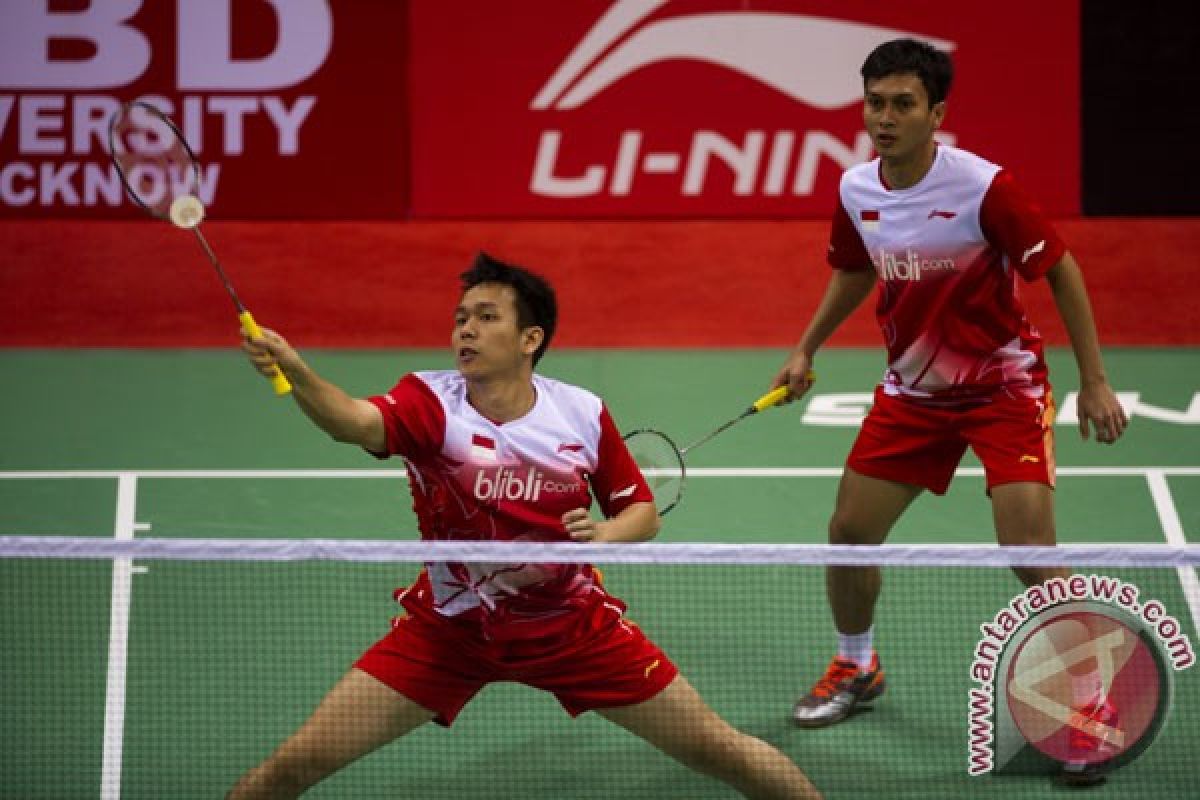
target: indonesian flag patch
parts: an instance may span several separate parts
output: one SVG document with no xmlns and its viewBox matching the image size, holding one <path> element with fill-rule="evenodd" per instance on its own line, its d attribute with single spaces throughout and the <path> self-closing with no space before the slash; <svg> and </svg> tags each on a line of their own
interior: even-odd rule
<svg viewBox="0 0 1200 800">
<path fill-rule="evenodd" d="M 861 210 L 860 217 L 862 230 L 866 232 L 878 232 L 880 223 L 880 212 L 877 210 Z"/>
<path fill-rule="evenodd" d="M 474 463 L 491 463 L 493 464 L 497 462 L 496 447 L 494 440 L 488 437 L 478 434 L 473 434 L 470 451 L 471 459 Z"/>
</svg>

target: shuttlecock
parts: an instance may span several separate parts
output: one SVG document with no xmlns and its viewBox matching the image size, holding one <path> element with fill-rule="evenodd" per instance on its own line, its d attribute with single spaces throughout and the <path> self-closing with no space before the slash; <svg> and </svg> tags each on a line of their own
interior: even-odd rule
<svg viewBox="0 0 1200 800">
<path fill-rule="evenodd" d="M 169 217 L 176 226 L 186 229 L 195 228 L 205 217 L 205 207 L 197 197 L 189 194 L 178 196 L 171 204 L 169 211 Z"/>
</svg>

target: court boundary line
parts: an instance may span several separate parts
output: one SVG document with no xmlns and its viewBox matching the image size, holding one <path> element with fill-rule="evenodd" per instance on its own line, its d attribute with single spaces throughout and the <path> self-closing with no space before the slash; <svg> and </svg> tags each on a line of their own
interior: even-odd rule
<svg viewBox="0 0 1200 800">
<path fill-rule="evenodd" d="M 1165 539 L 1171 546 L 1186 547 L 1188 543 L 1178 511 L 1167 480 L 1167 474 L 1161 471 L 1150 471 L 1145 475 Z M 1200 581 L 1194 567 L 1178 566 L 1176 570 L 1181 584 L 1181 588 L 1192 618 L 1193 630 L 1200 636 Z"/>
<path fill-rule="evenodd" d="M 100 796 L 102 800 L 119 800 L 121 795 L 129 631 L 131 614 L 133 563 L 133 557 L 113 558 L 107 669 Z M 132 541 L 135 535 L 136 523 L 137 475 L 133 473 L 120 473 L 117 478 L 117 497 L 113 537 L 115 541 Z"/>
</svg>

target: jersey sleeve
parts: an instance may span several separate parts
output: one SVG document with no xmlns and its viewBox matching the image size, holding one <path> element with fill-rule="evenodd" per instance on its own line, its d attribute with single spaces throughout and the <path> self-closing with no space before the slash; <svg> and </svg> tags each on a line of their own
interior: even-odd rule
<svg viewBox="0 0 1200 800">
<path fill-rule="evenodd" d="M 1061 259 L 1066 250 L 1065 244 L 1034 202 L 1017 184 L 1011 173 L 1001 170 L 995 176 L 984 197 L 980 212 L 980 225 L 986 239 L 992 246 L 1007 256 L 1008 260 L 1025 280 L 1032 281 L 1042 276 Z"/>
<path fill-rule="evenodd" d="M 850 271 L 866 271 L 874 268 L 861 237 L 839 198 L 838 205 L 833 217 L 827 256 L 828 263 L 835 269 Z"/>
<path fill-rule="evenodd" d="M 445 413 L 440 400 L 422 380 L 413 374 L 407 374 L 388 393 L 367 398 L 382 414 L 386 434 L 387 452 L 371 454 L 383 459 L 391 455 L 399 455 L 410 458 L 441 450 L 445 435 L 446 420 Z"/>
<path fill-rule="evenodd" d="M 653 502 L 653 495 L 619 432 L 606 407 L 601 406 L 597 467 L 590 479 L 593 492 L 600 507 L 606 517 L 613 517 L 630 505 L 640 502 Z"/>
</svg>

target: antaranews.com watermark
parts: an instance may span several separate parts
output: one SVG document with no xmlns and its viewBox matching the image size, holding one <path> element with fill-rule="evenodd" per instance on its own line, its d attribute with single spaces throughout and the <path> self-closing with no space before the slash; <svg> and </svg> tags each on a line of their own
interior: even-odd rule
<svg viewBox="0 0 1200 800">
<path fill-rule="evenodd" d="M 975 685 L 968 693 L 968 773 L 980 775 L 1030 761 L 1022 755 L 1032 749 L 1052 761 L 1065 764 L 1072 728 L 1100 738 L 1110 747 L 1103 758 L 1127 763 L 1145 750 L 1167 719 L 1173 673 L 1194 665 L 1196 658 L 1190 639 L 1158 599 L 1141 600 L 1141 590 L 1134 584 L 1109 576 L 1076 574 L 1029 587 L 980 628 L 981 634 L 969 672 Z M 1073 678 L 1083 672 L 1092 677 L 1117 707 L 1129 709 L 1118 724 L 1105 725 L 1080 716 L 1073 698 Z"/>
</svg>

